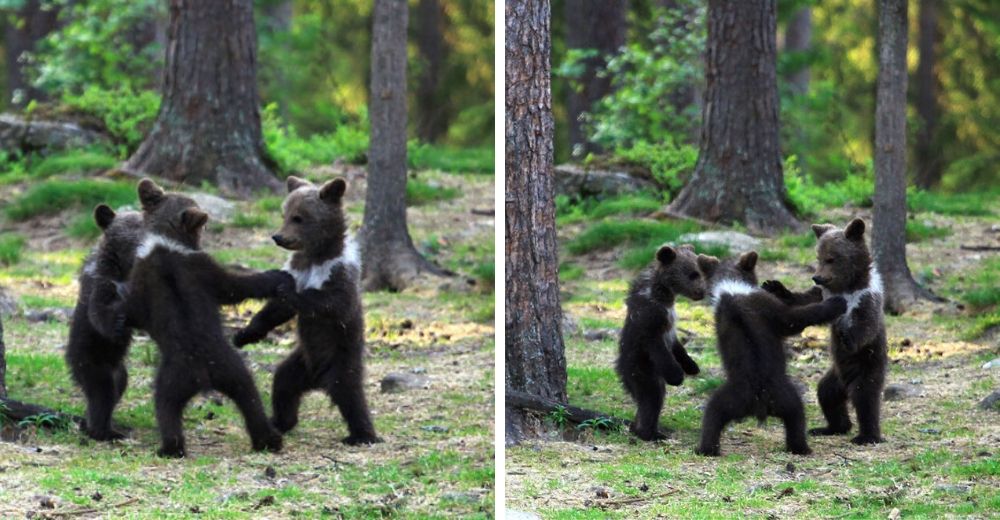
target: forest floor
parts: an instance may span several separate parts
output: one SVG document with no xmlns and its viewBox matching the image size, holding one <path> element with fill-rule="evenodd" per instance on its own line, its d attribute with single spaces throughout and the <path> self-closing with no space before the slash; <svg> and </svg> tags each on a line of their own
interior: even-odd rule
<svg viewBox="0 0 1000 520">
<path fill-rule="evenodd" d="M 493 402 L 494 326 L 493 262 L 494 252 L 494 180 L 492 175 L 421 171 L 412 178 L 411 232 L 417 246 L 436 262 L 462 275 L 454 278 L 431 278 L 401 293 L 366 293 L 367 361 L 366 391 L 382 444 L 350 448 L 339 441 L 348 434 L 343 420 L 322 393 L 312 393 L 304 400 L 299 427 L 286 436 L 281 454 L 252 453 L 239 415 L 232 403 L 212 394 L 195 397 L 185 412 L 188 458 L 174 461 L 155 457 L 158 441 L 150 395 L 158 352 L 147 336 L 137 335 L 127 362 L 131 383 L 114 419 L 132 429 L 128 440 L 112 444 L 90 442 L 74 427 L 53 430 L 32 424 L 4 425 L 0 453 L 0 517 L 271 518 L 492 517 L 494 495 Z M 16 313 L 4 316 L 10 397 L 77 414 L 83 413 L 84 401 L 70 378 L 62 355 L 68 332 L 67 316 L 76 300 L 76 276 L 96 232 L 85 224 L 98 194 L 65 195 L 90 177 L 72 173 L 42 181 L 0 176 L 0 208 L 33 208 L 30 215 L 8 212 L 0 227 L 0 285 L 19 302 Z M 238 202 L 231 223 L 211 222 L 202 246 L 220 260 L 261 269 L 281 267 L 287 254 L 268 239 L 280 224 L 280 195 Z M 274 367 L 293 347 L 294 333 L 290 324 L 243 350 L 270 412 L 270 387 Z M 364 197 L 363 168 L 310 170 L 307 176 L 322 182 L 338 172 L 350 178 L 346 205 L 355 229 L 361 221 Z M 425 386 L 398 393 L 381 393 L 380 382 L 388 373 L 406 373 L 427 379 Z M 227 327 L 245 324 L 260 301 L 226 309 Z M 110 199 L 129 199 L 134 180 L 100 182 Z"/>
<path fill-rule="evenodd" d="M 535 513 L 544 518 L 887 518 L 996 517 L 1000 512 L 1000 409 L 983 410 L 976 404 L 1000 386 L 1000 361 L 985 365 L 1000 355 L 1000 333 L 982 325 L 989 311 L 961 304 L 971 293 L 995 295 L 1000 253 L 962 250 L 961 245 L 997 245 L 1000 200 L 993 198 L 980 216 L 918 213 L 913 235 L 921 240 L 908 246 L 911 269 L 920 280 L 951 301 L 945 304 L 921 303 L 903 315 L 886 317 L 891 363 L 888 384 L 898 386 L 899 397 L 885 401 L 882 414 L 885 443 L 861 447 L 849 443 L 849 436 L 810 438 L 812 456 L 795 456 L 784 451 L 783 428 L 775 418 L 760 427 L 754 419 L 732 425 L 723 433 L 721 458 L 695 455 L 704 404 L 723 378 L 716 349 L 710 306 L 680 298 L 677 307 L 681 329 L 692 335 L 688 347 L 703 372 L 668 390 L 660 427 L 671 430 L 668 440 L 646 444 L 623 432 L 557 426 L 557 417 L 548 416 L 549 436 L 506 449 L 506 507 Z M 624 222 L 620 214 L 602 220 L 561 217 L 560 242 L 577 253 L 563 251 L 561 299 L 572 330 L 566 331 L 569 403 L 631 420 L 635 409 L 613 372 L 628 283 L 636 271 L 620 267 L 626 257 L 606 222 Z M 763 240 L 758 271 L 760 281 L 776 278 L 798 291 L 810 287 L 815 238 L 808 232 Z M 816 384 L 829 365 L 826 327 L 813 327 L 789 341 L 789 374 L 809 387 L 804 396 L 810 428 L 824 423 L 815 395 Z M 817 221 L 844 224 L 853 216 L 871 217 L 870 208 L 838 208 L 825 211 Z M 602 226 L 609 243 L 580 253 L 579 238 Z"/>
</svg>

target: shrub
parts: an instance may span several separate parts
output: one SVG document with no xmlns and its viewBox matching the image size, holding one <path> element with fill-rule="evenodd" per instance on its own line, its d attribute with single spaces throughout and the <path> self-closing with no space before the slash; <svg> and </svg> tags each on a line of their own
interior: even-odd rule
<svg viewBox="0 0 1000 520">
<path fill-rule="evenodd" d="M 673 241 L 683 234 L 700 230 L 698 225 L 688 221 L 670 221 L 664 222 L 649 220 L 629 220 L 625 221 L 602 221 L 590 227 L 568 242 L 567 247 L 568 251 L 573 254 L 581 254 L 594 250 L 611 248 L 618 245 L 626 244 L 631 245 L 655 243 L 661 244 L 665 242 Z"/>
<path fill-rule="evenodd" d="M 495 154 L 493 147 L 475 148 L 451 148 L 419 143 L 415 141 L 409 141 L 407 155 L 410 168 L 417 169 L 430 169 L 451 172 L 493 174 Z"/>
<path fill-rule="evenodd" d="M 422 205 L 438 201 L 452 200 L 460 196 L 461 192 L 458 188 L 442 186 L 411 178 L 407 180 L 406 187 L 406 199 L 407 205 L 414 206 Z"/>
<path fill-rule="evenodd" d="M 90 207 L 103 203 L 116 207 L 135 203 L 136 198 L 134 184 L 127 182 L 114 182 L 101 180 L 85 179 L 86 180 L 64 181 L 48 180 L 35 185 L 10 203 L 4 210 L 5 216 L 17 221 L 25 220 L 34 216 L 44 214 L 52 214 L 71 207 Z"/>
<path fill-rule="evenodd" d="M 681 189 L 695 167 L 698 156 L 698 146 L 687 144 L 676 144 L 672 136 L 656 144 L 652 144 L 646 141 L 639 141 L 630 146 L 622 146 L 617 148 L 614 153 L 615 157 L 628 163 L 637 164 L 650 170 L 655 181 L 668 192 L 670 198 L 676 195 Z"/>
<path fill-rule="evenodd" d="M 99 150 L 72 150 L 41 158 L 30 166 L 30 173 L 33 178 L 44 178 L 65 173 L 81 173 L 106 170 L 114 167 L 118 164 L 119 160 Z"/>
<path fill-rule="evenodd" d="M 822 209 L 849 205 L 860 207 L 870 207 L 872 203 L 871 199 L 874 192 L 874 174 L 871 164 L 862 173 L 850 173 L 843 180 L 816 184 L 811 177 L 802 173 L 798 166 L 797 156 L 788 156 L 784 164 L 784 180 L 789 201 L 798 213 L 805 216 L 816 216 Z"/>
<path fill-rule="evenodd" d="M 906 223 L 906 242 L 920 242 L 926 240 L 948 236 L 952 233 L 948 227 L 938 227 L 920 221 L 908 220 Z"/>
<path fill-rule="evenodd" d="M 78 95 L 67 93 L 62 96 L 62 103 L 71 112 L 98 120 L 104 129 L 120 147 L 117 155 L 123 159 L 137 149 L 154 122 L 158 112 L 161 99 L 159 93 L 147 90 L 134 91 L 128 87 L 116 87 L 106 88 L 91 84 Z"/>
<path fill-rule="evenodd" d="M 13 265 L 20 261 L 23 249 L 25 244 L 25 240 L 23 236 L 16 234 L 0 234 L 0 264 L 7 265 Z"/>
<path fill-rule="evenodd" d="M 1000 198 L 1000 193 L 996 190 L 987 190 L 971 193 L 950 194 L 924 191 L 915 189 L 910 189 L 907 195 L 907 205 L 911 212 L 927 212 L 950 215 L 988 216 L 994 213 L 989 205 Z"/>
<path fill-rule="evenodd" d="M 361 121 L 354 125 L 345 124 L 337 127 L 336 131 L 320 134 L 315 134 L 306 138 L 300 137 L 293 125 L 282 126 L 277 110 L 277 104 L 269 104 L 262 110 L 262 130 L 268 155 L 275 161 L 281 173 L 288 174 L 302 171 L 311 166 L 330 164 L 339 159 L 356 164 L 365 163 L 369 144 L 367 116 L 363 113 Z"/>
</svg>

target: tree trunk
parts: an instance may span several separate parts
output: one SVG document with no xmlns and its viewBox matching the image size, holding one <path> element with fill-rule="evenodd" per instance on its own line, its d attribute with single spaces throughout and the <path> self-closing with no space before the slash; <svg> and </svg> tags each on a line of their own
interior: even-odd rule
<svg viewBox="0 0 1000 520">
<path fill-rule="evenodd" d="M 737 2 L 710 0 L 708 12 L 708 36 L 706 66 L 707 85 L 698 159 L 692 178 L 669 207 L 667 211 L 708 221 L 725 223 L 740 222 L 753 232 L 769 233 L 801 226 L 787 205 L 778 135 L 778 98 L 776 80 L 776 0 L 752 0 Z"/>
<path fill-rule="evenodd" d="M 365 290 L 401 290 L 410 285 L 424 271 L 440 274 L 439 270 L 423 258 L 413 245 L 407 226 L 405 197 L 407 174 L 407 134 L 406 83 L 408 7 L 406 0 L 375 0 L 373 16 L 373 35 L 371 57 L 371 90 L 369 111 L 371 128 L 366 200 L 361 237 Z"/>
<path fill-rule="evenodd" d="M 566 43 L 568 49 L 589 49 L 597 51 L 598 55 L 583 61 L 583 72 L 577 80 L 581 89 L 570 88 L 567 105 L 570 143 L 574 156 L 581 156 L 596 149 L 593 144 L 589 143 L 580 117 L 583 113 L 591 111 L 594 104 L 612 91 L 611 78 L 598 76 L 598 72 L 605 67 L 607 56 L 616 53 L 621 46 L 625 44 L 626 34 L 626 14 L 627 0 L 565 0 L 565 13 L 567 26 Z"/>
<path fill-rule="evenodd" d="M 872 242 L 875 261 L 884 283 L 886 310 L 895 313 L 901 312 L 921 295 L 921 290 L 914 281 L 906 261 L 905 238 L 906 212 L 906 103 L 907 74 L 906 61 L 907 39 L 907 0 L 880 0 L 878 6 L 878 64 L 875 133 L 875 186 Z"/>
<path fill-rule="evenodd" d="M 0 316 L 0 398 L 7 398 L 7 390 L 5 376 L 6 378 L 6 349 L 3 337 L 3 329 L 2 316 Z"/>
<path fill-rule="evenodd" d="M 449 108 L 447 100 L 442 98 L 440 87 L 448 48 L 443 36 L 445 20 L 444 13 L 439 0 L 419 0 L 417 16 L 419 22 L 416 33 L 417 45 L 423 64 L 417 88 L 417 134 L 421 141 L 430 143 L 438 141 L 447 132 L 449 123 Z"/>
<path fill-rule="evenodd" d="M 126 163 L 125 170 L 138 175 L 151 175 L 191 185 L 209 182 L 229 194 L 245 195 L 263 188 L 277 189 L 280 185 L 266 161 L 260 123 L 259 103 L 256 81 L 257 53 L 252 0 L 203 1 L 189 0 L 170 0 L 170 16 L 161 108 L 152 129 L 138 149 Z"/>
<path fill-rule="evenodd" d="M 811 7 L 807 5 L 797 10 L 787 24 L 785 34 L 785 52 L 803 53 L 809 50 L 811 42 L 812 27 L 811 14 Z M 808 66 L 804 65 L 787 76 L 786 80 L 792 91 L 796 94 L 803 94 L 808 92 L 810 76 Z"/>
<path fill-rule="evenodd" d="M 8 100 L 12 105 L 20 107 L 27 105 L 29 101 L 46 99 L 45 93 L 30 85 L 24 73 L 26 54 L 34 51 L 36 43 L 58 27 L 58 7 L 55 3 L 38 0 L 26 0 L 21 8 L 6 25 L 5 44 L 7 75 L 7 88 L 10 95 Z"/>
<path fill-rule="evenodd" d="M 936 70 L 937 48 L 942 40 L 938 22 L 939 16 L 939 0 L 920 0 L 919 9 L 919 28 L 918 39 L 919 61 L 915 77 L 916 83 L 916 109 L 921 121 L 921 126 L 917 134 L 916 153 L 917 167 L 916 184 L 923 189 L 929 189 L 935 187 L 941 179 L 943 167 L 940 157 L 940 150 L 935 146 L 941 112 L 938 97 L 940 85 Z"/>
<path fill-rule="evenodd" d="M 505 5 L 506 41 L 505 50 L 506 112 L 505 149 L 506 210 L 505 387 L 560 402 L 566 402 L 566 366 L 562 336 L 562 315 L 559 299 L 553 168 L 553 146 L 554 124 L 552 112 L 550 62 L 550 3 L 546 0 L 508 0 Z M 507 405 L 506 410 L 506 434 L 508 443 L 515 443 L 539 428 L 539 422 L 521 409 Z"/>
</svg>

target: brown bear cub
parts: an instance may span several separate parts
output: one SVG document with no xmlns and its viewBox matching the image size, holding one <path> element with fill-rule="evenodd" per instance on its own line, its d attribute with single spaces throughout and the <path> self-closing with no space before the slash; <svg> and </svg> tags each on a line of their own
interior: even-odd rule
<svg viewBox="0 0 1000 520">
<path fill-rule="evenodd" d="M 757 288 L 755 268 L 758 257 L 757 252 L 747 252 L 734 262 L 727 262 L 710 274 L 711 299 L 714 310 L 717 346 L 727 379 L 710 398 L 704 412 L 700 443 L 696 450 L 699 455 L 719 456 L 721 433 L 729 422 L 754 416 L 763 421 L 769 416 L 779 417 L 785 425 L 786 449 L 792 453 L 805 455 L 811 452 L 807 444 L 804 407 L 801 398 L 786 374 L 784 338 L 801 332 L 805 327 L 828 322 L 840 316 L 847 308 L 843 298 L 832 298 L 820 303 L 799 307 L 787 305 L 771 294 Z"/>
<path fill-rule="evenodd" d="M 688 354 L 676 333 L 677 319 L 673 304 L 678 294 L 696 301 L 706 297 L 706 282 L 702 272 L 713 268 L 719 261 L 713 257 L 696 255 L 691 246 L 677 247 L 663 246 L 656 252 L 654 264 L 647 268 L 633 280 L 626 301 L 627 313 L 619 343 L 619 353 L 615 368 L 625 389 L 637 404 L 635 420 L 631 428 L 636 437 L 648 441 L 661 440 L 665 437 L 657 429 L 665 395 L 665 382 L 673 386 L 681 385 L 685 374 L 694 375 L 699 373 L 699 367 Z"/>
<path fill-rule="evenodd" d="M 359 252 L 353 240 L 347 237 L 347 224 L 341 203 L 347 183 L 339 177 L 319 187 L 295 177 L 287 179 L 288 196 L 283 204 L 284 224 L 273 238 L 277 245 L 292 252 L 284 269 L 296 279 L 296 292 L 285 299 L 272 299 L 233 339 L 238 347 L 264 339 L 269 331 L 297 315 L 298 346 L 276 369 L 273 390 L 273 424 L 283 433 L 296 427 L 302 394 L 311 390 L 323 390 L 339 409 L 348 426 L 349 434 L 342 442 L 352 445 L 377 443 L 381 441 L 376 434 L 364 393 L 364 319 L 359 287 L 361 271 Z"/>
<path fill-rule="evenodd" d="M 95 207 L 94 218 L 103 233 L 100 241 L 87 258 L 80 274 L 78 299 L 71 323 L 65 358 L 75 382 L 82 388 L 87 402 L 85 421 L 81 426 L 85 433 L 93 439 L 102 441 L 122 439 L 125 434 L 112 429 L 111 422 L 113 411 L 127 387 L 127 372 L 124 362 L 131 340 L 131 330 L 125 327 L 117 305 L 124 295 L 124 289 L 131 271 L 136 250 L 143 238 L 142 214 L 135 212 L 124 212 L 117 214 L 109 207 L 103 204 Z"/>
<path fill-rule="evenodd" d="M 818 398 L 828 426 L 809 430 L 812 435 L 836 435 L 848 433 L 852 427 L 847 408 L 848 399 L 854 405 L 859 424 L 859 434 L 851 440 L 856 444 L 872 444 L 882 442 L 880 423 L 881 398 L 888 364 L 887 343 L 884 321 L 882 283 L 864 239 L 865 223 L 860 219 L 854 219 L 842 231 L 832 225 L 812 225 L 818 240 L 817 252 L 818 266 L 813 280 L 821 289 L 814 288 L 804 293 L 792 293 L 776 280 L 765 283 L 764 288 L 792 305 L 803 305 L 841 295 L 847 302 L 847 312 L 832 324 L 830 349 L 833 365 L 818 384 Z"/>
<path fill-rule="evenodd" d="M 186 455 L 181 416 L 188 401 L 200 391 L 215 389 L 232 399 L 244 417 L 254 450 L 280 451 L 282 444 L 281 434 L 269 424 L 252 376 L 243 361 L 224 336 L 219 309 L 220 305 L 238 303 L 249 298 L 269 298 L 293 291 L 294 281 L 286 272 L 274 271 L 260 273 L 230 272 L 215 262 L 211 256 L 200 250 L 200 234 L 208 217 L 192 199 L 176 193 L 167 193 L 149 179 L 139 182 L 138 192 L 143 211 L 146 236 L 137 250 L 125 304 L 129 324 L 146 330 L 159 347 L 161 358 L 155 381 L 154 395 L 156 416 L 162 443 L 158 455 L 179 457 Z"/>
</svg>

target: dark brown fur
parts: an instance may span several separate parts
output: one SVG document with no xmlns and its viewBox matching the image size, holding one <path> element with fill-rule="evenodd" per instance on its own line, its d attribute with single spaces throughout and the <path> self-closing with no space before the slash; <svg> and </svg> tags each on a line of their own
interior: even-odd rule
<svg viewBox="0 0 1000 520">
<path fill-rule="evenodd" d="M 844 312 L 846 306 L 842 298 L 831 298 L 824 302 L 800 307 L 789 306 L 767 292 L 757 289 L 756 265 L 757 252 L 743 254 L 737 262 L 727 262 L 711 275 L 717 346 L 726 375 L 726 381 L 711 397 L 705 409 L 700 442 L 696 452 L 703 455 L 719 456 L 721 433 L 729 422 L 754 416 L 763 421 L 769 416 L 779 417 L 785 424 L 786 450 L 796 454 L 810 454 L 806 438 L 804 407 L 801 398 L 787 376 L 783 338 L 802 332 L 805 327 L 831 321 Z"/>
<path fill-rule="evenodd" d="M 185 456 L 185 446 L 182 425 L 182 413 L 188 402 L 197 392 L 214 389 L 233 399 L 244 417 L 254 450 L 280 451 L 282 443 L 281 435 L 269 423 L 252 376 L 241 358 L 224 337 L 219 309 L 220 305 L 237 303 L 249 298 L 266 298 L 292 292 L 293 281 L 287 273 L 272 271 L 260 273 L 230 273 L 199 248 L 200 233 L 208 217 L 191 199 L 175 193 L 167 193 L 147 179 L 139 183 L 139 197 L 142 204 L 147 237 L 139 249 L 129 284 L 128 313 L 130 323 L 147 331 L 160 348 L 161 358 L 155 381 L 156 416 L 162 441 L 160 456 Z"/>
<path fill-rule="evenodd" d="M 854 405 L 859 424 L 859 434 L 851 440 L 856 444 L 870 444 L 882 442 L 880 426 L 880 414 L 882 391 L 885 384 L 888 362 L 881 282 L 872 266 L 872 259 L 864 239 L 865 223 L 860 219 L 854 219 L 843 231 L 831 225 L 812 225 L 818 239 L 817 254 L 818 266 L 813 279 L 821 289 L 815 287 L 806 293 L 793 293 L 776 281 L 766 282 L 764 288 L 793 305 L 804 305 L 835 295 L 844 295 L 850 304 L 849 313 L 832 323 L 830 350 L 833 365 L 820 381 L 818 388 L 818 398 L 828 425 L 810 430 L 812 435 L 836 435 L 848 433 L 852 427 L 847 408 L 848 399 Z"/>
<path fill-rule="evenodd" d="M 81 426 L 84 432 L 93 439 L 102 441 L 121 439 L 125 435 L 111 427 L 112 414 L 127 386 L 128 376 L 124 361 L 131 341 L 131 330 L 124 326 L 122 313 L 118 312 L 118 303 L 124 295 L 124 288 L 132 268 L 136 249 L 143 237 L 141 213 L 135 212 L 116 213 L 107 205 L 98 205 L 94 213 L 95 221 L 103 232 L 101 240 L 85 261 L 79 277 L 80 286 L 77 303 L 72 319 L 65 357 L 73 378 L 83 391 L 87 402 L 85 422 Z"/>
<path fill-rule="evenodd" d="M 342 207 L 342 197 L 347 185 L 342 179 L 335 179 L 318 188 L 303 180 L 291 176 L 287 183 L 289 194 L 284 203 L 284 225 L 273 237 L 278 246 L 294 251 L 285 269 L 296 275 L 298 286 L 296 294 L 286 300 L 271 300 L 233 340 L 238 347 L 263 339 L 269 331 L 297 315 L 298 346 L 280 365 L 275 373 L 273 395 L 273 423 L 283 433 L 296 427 L 301 396 L 308 390 L 325 391 L 348 424 L 349 434 L 343 441 L 353 445 L 380 442 L 373 425 L 364 393 L 364 319 L 359 288 L 360 264 L 356 249 L 347 245 L 347 226 Z"/>
<path fill-rule="evenodd" d="M 677 337 L 673 307 L 676 295 L 680 294 L 694 300 L 700 300 L 705 297 L 706 283 L 701 269 L 710 268 L 718 261 L 714 258 L 695 254 L 689 246 L 677 248 L 663 246 L 657 252 L 654 264 L 645 270 L 632 282 L 626 302 L 627 313 L 619 344 L 619 353 L 615 367 L 623 386 L 637 404 L 637 410 L 632 430 L 641 439 L 650 441 L 664 438 L 658 431 L 658 423 L 665 395 L 665 383 L 675 386 L 682 384 L 685 373 L 692 375 L 699 373 L 699 367 L 690 357 Z"/>
</svg>

